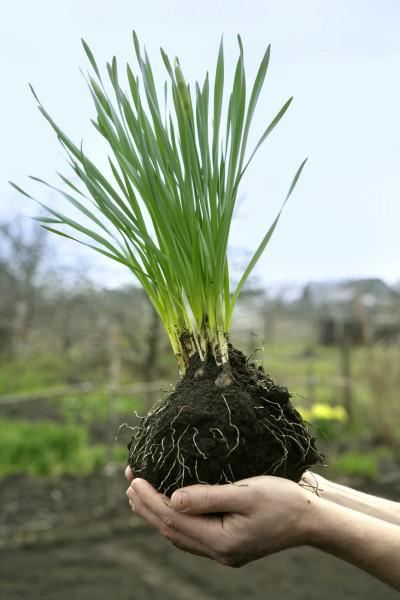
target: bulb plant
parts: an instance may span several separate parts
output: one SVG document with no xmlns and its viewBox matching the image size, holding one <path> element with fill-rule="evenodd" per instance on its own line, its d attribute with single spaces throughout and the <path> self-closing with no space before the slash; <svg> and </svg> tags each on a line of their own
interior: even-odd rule
<svg viewBox="0 0 400 600">
<path fill-rule="evenodd" d="M 107 175 L 91 161 L 81 146 L 75 145 L 46 111 L 32 88 L 41 112 L 53 129 L 66 152 L 74 177 L 59 174 L 64 186 L 60 189 L 36 177 L 31 178 L 59 192 L 79 218 L 38 201 L 48 214 L 37 218 L 47 230 L 81 243 L 128 268 L 142 285 L 165 327 L 179 367 L 180 379 L 174 390 L 158 402 L 133 430 L 128 460 L 136 474 L 146 478 L 160 491 L 171 493 L 179 486 L 197 482 L 220 483 L 260 474 L 274 474 L 296 480 L 320 458 L 306 425 L 291 403 L 287 389 L 277 386 L 261 367 L 257 367 L 230 343 L 229 333 L 235 306 L 242 289 L 273 234 L 284 206 L 296 185 L 306 161 L 302 162 L 295 174 L 281 209 L 259 245 L 236 285 L 231 289 L 228 258 L 229 235 L 240 183 L 256 153 L 278 124 L 291 104 L 292 98 L 286 101 L 262 133 L 254 148 L 248 151 L 248 140 L 252 121 L 269 65 L 270 47 L 266 49 L 249 92 L 246 80 L 243 47 L 238 35 L 239 54 L 229 95 L 225 98 L 224 52 L 221 40 L 215 71 L 211 83 L 208 72 L 200 86 L 197 81 L 193 89 L 186 82 L 178 58 L 172 63 L 161 48 L 161 54 L 168 76 L 161 102 L 148 56 L 133 31 L 133 45 L 137 63 L 136 71 L 127 63 L 124 90 L 115 56 L 107 66 L 108 84 L 104 82 L 92 52 L 86 42 L 81 41 L 92 69 L 86 78 L 96 111 L 93 125 L 109 146 Z M 12 184 L 18 191 L 35 200 L 28 192 Z"/>
</svg>

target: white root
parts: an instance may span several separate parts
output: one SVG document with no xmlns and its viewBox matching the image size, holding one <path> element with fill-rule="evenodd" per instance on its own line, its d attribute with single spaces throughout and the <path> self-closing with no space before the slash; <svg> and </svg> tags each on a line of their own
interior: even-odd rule
<svg viewBox="0 0 400 600">
<path fill-rule="evenodd" d="M 241 436 L 240 428 L 232 421 L 232 412 L 227 397 L 221 393 L 227 412 L 227 423 L 222 427 L 210 427 L 207 432 L 203 425 L 201 429 L 189 424 L 183 430 L 179 417 L 189 404 L 182 405 L 169 424 L 168 432 L 154 444 L 154 437 L 157 431 L 157 416 L 167 409 L 165 404 L 158 405 L 149 414 L 151 418 L 138 417 L 141 422 L 134 428 L 125 423 L 121 425 L 119 431 L 125 426 L 134 433 L 129 455 L 135 457 L 135 461 L 141 468 L 134 469 L 138 473 L 151 469 L 168 471 L 159 486 L 165 493 L 177 486 L 184 486 L 189 480 L 204 484 L 209 483 L 202 480 L 198 471 L 202 471 L 200 460 L 208 460 L 209 458 L 201 446 L 205 449 L 203 439 L 204 433 L 227 446 L 226 459 L 240 446 Z M 290 447 L 297 446 L 300 451 L 299 465 L 307 456 L 312 445 L 306 425 L 287 419 L 285 408 L 278 402 L 260 396 L 261 405 L 253 406 L 257 421 L 268 433 L 275 442 L 279 458 L 268 467 L 267 472 L 272 474 L 285 472 Z M 231 463 L 227 462 L 219 477 L 218 482 L 234 484 L 235 476 Z M 182 449 L 184 436 L 188 434 L 192 446 L 190 462 Z M 259 386 L 270 391 L 275 387 L 272 382 L 269 388 L 264 382 Z"/>
<path fill-rule="evenodd" d="M 200 449 L 197 443 L 195 438 L 199 433 L 198 429 L 195 427 L 192 428 L 196 431 L 195 432 L 192 439 L 195 447 L 201 456 L 206 460 L 207 458 L 206 454 Z"/>
<path fill-rule="evenodd" d="M 198 460 L 196 457 L 195 464 L 195 471 L 196 477 L 198 482 L 202 484 L 208 484 L 208 482 L 202 481 L 199 476 L 198 471 Z"/>
<path fill-rule="evenodd" d="M 233 482 L 229 480 L 224 470 L 222 470 L 222 475 L 225 479 L 225 482 L 229 484 L 233 483 Z"/>
<path fill-rule="evenodd" d="M 237 436 L 236 442 L 235 446 L 228 451 L 227 458 L 239 445 L 240 437 L 240 433 L 238 427 L 234 424 L 232 422 L 231 415 L 231 411 L 227 401 L 224 395 L 223 393 L 222 396 L 228 411 L 229 423 L 230 426 L 236 430 Z"/>
<path fill-rule="evenodd" d="M 227 448 L 229 452 L 229 444 L 227 440 L 222 431 L 218 428 L 214 427 L 215 428 L 210 428 L 209 430 L 213 435 L 214 439 L 217 439 L 214 433 L 214 432 L 218 432 L 219 436 L 220 436 L 219 440 L 222 441 L 224 441 L 227 447 Z"/>
<path fill-rule="evenodd" d="M 233 482 L 235 481 L 235 477 L 231 466 L 229 462 L 228 465 L 230 472 L 232 476 L 232 480 Z"/>
<path fill-rule="evenodd" d="M 170 468 L 170 469 L 166 475 L 163 480 L 160 484 L 159 488 L 161 489 L 163 485 L 166 481 L 170 475 L 173 470 L 175 466 L 177 461 L 176 462 L 176 458 L 175 460 Z M 171 485 L 166 489 L 168 490 Z"/>
</svg>

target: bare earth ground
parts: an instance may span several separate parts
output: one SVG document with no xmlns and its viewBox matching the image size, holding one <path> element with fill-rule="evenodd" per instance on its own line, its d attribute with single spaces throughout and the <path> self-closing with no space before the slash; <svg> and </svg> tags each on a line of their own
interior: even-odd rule
<svg viewBox="0 0 400 600">
<path fill-rule="evenodd" d="M 0 483 L 0 598 L 10 600 L 18 599 L 69 600 L 184 600 L 263 599 L 311 600 L 315 599 L 386 600 L 398 598 L 398 594 L 366 574 L 338 560 L 308 548 L 295 549 L 266 558 L 237 570 L 223 567 L 209 560 L 183 553 L 152 531 L 130 512 L 124 492 L 127 487 L 122 475 L 115 473 L 77 479 L 72 477 L 49 481 L 19 476 L 12 477 Z M 397 496 L 400 484 L 396 479 L 387 495 Z"/>
</svg>

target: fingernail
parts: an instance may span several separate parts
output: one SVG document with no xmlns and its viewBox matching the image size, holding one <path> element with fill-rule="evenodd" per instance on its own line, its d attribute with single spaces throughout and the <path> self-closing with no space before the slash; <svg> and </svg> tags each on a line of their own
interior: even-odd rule
<svg viewBox="0 0 400 600">
<path fill-rule="evenodd" d="M 189 496 L 186 492 L 182 491 L 175 494 L 174 495 L 176 498 L 175 502 L 177 510 L 181 512 L 185 512 L 188 509 L 189 505 Z"/>
<path fill-rule="evenodd" d="M 132 487 L 128 487 L 126 491 L 126 495 L 128 496 L 132 495 L 133 491 L 131 488 Z"/>
</svg>

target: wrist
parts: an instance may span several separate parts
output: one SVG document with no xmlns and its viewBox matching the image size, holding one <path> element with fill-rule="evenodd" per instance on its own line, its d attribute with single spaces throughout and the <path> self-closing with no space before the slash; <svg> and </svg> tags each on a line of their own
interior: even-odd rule
<svg viewBox="0 0 400 600">
<path fill-rule="evenodd" d="M 340 503 L 340 490 L 336 484 L 330 481 L 319 474 L 317 474 L 310 472 L 306 472 L 303 476 L 302 480 L 305 484 L 305 488 L 312 496 L 317 497 L 335 502 Z"/>
<path fill-rule="evenodd" d="M 303 491 L 303 500 L 299 512 L 299 516 L 297 521 L 298 527 L 298 543 L 295 545 L 314 545 L 314 541 L 316 541 L 319 526 L 318 522 L 320 510 L 320 503 L 326 502 L 318 496 L 307 491 Z"/>
<path fill-rule="evenodd" d="M 315 497 L 307 524 L 307 544 L 317 549 L 330 552 L 336 548 L 336 546 L 346 544 L 347 536 L 352 535 L 352 528 L 356 528 L 359 534 L 359 517 L 358 513 L 326 498 Z"/>
<path fill-rule="evenodd" d="M 306 511 L 305 509 L 301 525 L 302 545 L 306 545 L 315 547 L 319 547 L 323 541 L 322 539 L 323 535 L 323 524 L 326 518 L 325 511 L 326 513 L 326 506 L 330 502 L 314 494 L 308 494 Z"/>
</svg>

